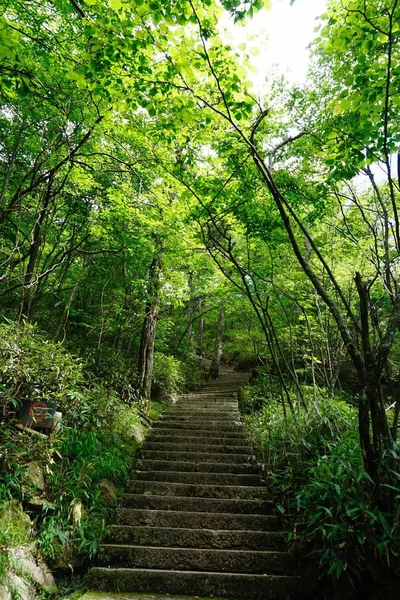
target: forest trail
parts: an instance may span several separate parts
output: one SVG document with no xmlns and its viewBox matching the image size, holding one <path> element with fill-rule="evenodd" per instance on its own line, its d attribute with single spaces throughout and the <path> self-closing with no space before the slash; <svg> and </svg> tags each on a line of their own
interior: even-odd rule
<svg viewBox="0 0 400 600">
<path fill-rule="evenodd" d="M 279 531 L 279 520 L 273 513 L 273 506 L 260 480 L 251 445 L 244 432 L 238 407 L 237 390 L 249 379 L 246 373 L 222 372 L 218 380 L 208 382 L 198 391 L 183 395 L 172 409 L 154 427 L 143 447 L 136 471 L 118 510 L 116 524 L 112 526 L 96 560 L 97 566 L 89 570 L 88 579 L 89 588 L 105 594 L 96 594 L 97 599 L 110 597 L 109 592 L 124 592 L 123 598 L 134 600 L 136 592 L 222 597 L 260 600 L 289 598 L 299 584 L 299 578 L 294 575 L 293 556 L 285 550 L 284 541 Z"/>
</svg>

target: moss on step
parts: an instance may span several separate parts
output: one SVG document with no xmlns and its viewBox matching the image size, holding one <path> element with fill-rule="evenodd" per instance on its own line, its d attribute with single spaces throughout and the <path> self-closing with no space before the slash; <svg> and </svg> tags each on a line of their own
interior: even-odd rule
<svg viewBox="0 0 400 600">
<path fill-rule="evenodd" d="M 119 593 L 96 592 L 92 591 L 88 591 L 83 596 L 78 599 L 81 600 L 227 600 L 214 597 L 213 598 L 194 596 L 178 596 L 166 594 L 153 594 Z"/>
</svg>

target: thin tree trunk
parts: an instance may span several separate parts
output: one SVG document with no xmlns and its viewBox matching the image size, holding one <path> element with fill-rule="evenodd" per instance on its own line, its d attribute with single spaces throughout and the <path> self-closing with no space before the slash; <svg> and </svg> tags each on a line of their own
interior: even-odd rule
<svg viewBox="0 0 400 600">
<path fill-rule="evenodd" d="M 197 354 L 199 358 L 200 365 L 202 366 L 203 362 L 203 349 L 204 327 L 204 318 L 202 315 L 199 320 L 198 332 L 197 339 Z M 200 296 L 198 300 L 198 310 L 200 313 L 202 306 L 203 300 L 204 299 Z"/>
<path fill-rule="evenodd" d="M 30 313 L 30 309 L 33 297 L 33 286 L 37 260 L 40 246 L 42 242 L 42 227 L 50 201 L 51 195 L 51 191 L 53 180 L 53 176 L 50 176 L 47 182 L 46 188 L 44 193 L 42 207 L 38 212 L 36 222 L 32 234 L 32 240 L 29 252 L 29 258 L 27 268 L 25 274 L 22 291 L 22 295 L 20 307 L 17 319 L 19 323 L 24 316 L 29 320 Z"/>
<path fill-rule="evenodd" d="M 214 379 L 218 378 L 219 374 L 221 358 L 223 353 L 222 348 L 223 339 L 225 322 L 225 315 L 223 306 L 222 305 L 219 314 L 216 343 L 214 354 L 212 360 L 209 371 L 208 379 Z"/>
<path fill-rule="evenodd" d="M 88 265 L 86 262 L 82 267 L 82 268 L 72 288 L 66 304 L 65 306 L 55 334 L 54 339 L 56 342 L 60 337 L 62 332 L 63 334 L 62 342 L 65 340 L 66 334 L 66 326 L 69 318 L 70 310 L 73 301 L 80 284 L 87 269 Z"/>
<path fill-rule="evenodd" d="M 142 330 L 139 354 L 138 369 L 140 396 L 145 399 L 149 399 L 151 395 L 152 379 L 154 363 L 154 348 L 157 322 L 159 310 L 160 267 L 160 261 L 158 257 L 154 257 L 149 270 L 148 296 Z"/>
</svg>

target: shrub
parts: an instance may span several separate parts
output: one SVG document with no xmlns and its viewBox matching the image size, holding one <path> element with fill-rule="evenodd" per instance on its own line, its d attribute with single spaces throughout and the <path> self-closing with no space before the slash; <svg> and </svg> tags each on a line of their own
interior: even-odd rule
<svg viewBox="0 0 400 600">
<path fill-rule="evenodd" d="M 355 588 L 368 573 L 372 581 L 378 581 L 382 575 L 382 564 L 389 568 L 398 566 L 398 558 L 400 551 L 400 531 L 394 515 L 383 511 L 373 501 L 373 482 L 361 466 L 360 451 L 357 434 L 344 436 L 328 444 L 327 453 L 318 457 L 315 465 L 307 469 L 308 481 L 298 492 L 296 499 L 298 512 L 304 517 L 304 524 L 300 531 L 304 542 L 308 542 L 318 556 L 323 571 L 338 578 L 344 573 Z M 396 491 L 400 494 L 400 485 Z"/>
<path fill-rule="evenodd" d="M 400 551 L 400 540 L 397 517 L 392 513 L 386 513 L 375 504 L 372 481 L 363 469 L 358 434 L 357 410 L 340 397 L 331 399 L 324 390 L 319 390 L 317 402 L 309 404 L 309 413 L 301 412 L 285 417 L 280 403 L 273 399 L 266 400 L 261 410 L 247 417 L 246 421 L 255 441 L 271 491 L 279 500 L 278 509 L 285 514 L 291 525 L 290 539 L 296 531 L 296 540 L 303 546 L 303 550 L 318 557 L 321 573 L 348 580 L 354 588 L 362 583 L 375 583 L 383 574 L 382 564 L 388 566 L 388 573 L 397 570 Z M 305 397 L 310 396 L 310 389 L 304 387 Z M 400 486 L 396 484 L 398 494 L 400 498 Z"/>
<path fill-rule="evenodd" d="M 155 399 L 166 400 L 183 389 L 185 383 L 185 379 L 181 361 L 173 356 L 164 354 L 159 352 L 155 353 L 154 362 L 153 381 L 152 394 Z"/>
<path fill-rule="evenodd" d="M 21 325 L 14 323 L 2 323 L 0 327 L 0 383 L 1 387 L 0 404 L 4 416 L 6 410 L 12 406 L 16 408 L 23 399 L 57 402 L 63 410 L 67 402 L 69 394 L 81 384 L 83 379 L 81 362 L 66 352 L 61 345 L 50 342 L 41 334 L 36 326 L 26 323 Z"/>
<path fill-rule="evenodd" d="M 132 403 L 138 399 L 139 392 L 136 377 L 136 370 L 134 361 L 127 359 L 124 355 L 113 348 L 102 346 L 99 348 L 92 349 L 85 362 L 85 372 L 90 380 L 101 384 L 105 388 L 113 390 L 122 399 L 127 403 Z"/>
<path fill-rule="evenodd" d="M 39 546 L 47 560 L 56 562 L 62 552 L 62 546 L 71 547 L 85 555 L 92 556 L 97 550 L 100 538 L 106 528 L 106 524 L 113 510 L 102 504 L 97 484 L 103 477 L 119 484 L 128 479 L 137 445 L 134 439 L 105 429 L 86 431 L 76 428 L 66 428 L 57 446 L 57 453 L 60 459 L 51 469 L 47 489 L 48 499 L 55 507 L 48 510 L 42 525 L 38 541 Z"/>
<path fill-rule="evenodd" d="M 62 428 L 45 439 L 15 429 L 12 422 L 7 419 L 0 420 L 0 505 L 4 505 L 12 499 L 24 502 L 27 497 L 33 498 L 37 491 L 28 489 L 25 473 L 27 463 L 34 459 L 43 469 L 46 481 L 42 512 L 35 522 L 37 540 L 33 542 L 53 565 L 62 568 L 74 563 L 78 554 L 81 561 L 94 554 L 113 510 L 104 504 L 100 494 L 99 481 L 106 479 L 118 484 L 128 478 L 133 462 L 138 438 L 143 437 L 143 428 L 140 422 L 138 406 L 121 398 L 114 389 L 115 378 L 104 383 L 102 379 L 87 376 L 83 369 L 83 363 L 66 352 L 61 345 L 47 341 L 35 326 L 28 324 L 6 324 L 0 325 L 0 359 L 3 417 L 11 410 L 18 407 L 22 399 L 57 401 L 63 413 Z M 180 380 L 177 374 L 170 374 L 170 387 L 176 386 Z M 121 376 L 120 384 L 125 386 L 126 380 Z"/>
<path fill-rule="evenodd" d="M 188 353 L 182 360 L 182 371 L 184 379 L 184 385 L 185 389 L 195 389 L 199 387 L 204 382 L 206 375 L 205 369 L 200 366 L 198 358 L 194 354 Z"/>
</svg>

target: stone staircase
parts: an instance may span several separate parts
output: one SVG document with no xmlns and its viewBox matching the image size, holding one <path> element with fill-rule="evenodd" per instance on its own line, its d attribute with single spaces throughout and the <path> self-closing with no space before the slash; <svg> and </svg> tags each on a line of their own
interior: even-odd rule
<svg viewBox="0 0 400 600">
<path fill-rule="evenodd" d="M 123 592 L 126 599 L 135 598 L 135 592 L 208 596 L 255 600 L 282 599 L 294 598 L 301 579 L 295 576 L 293 558 L 286 550 L 266 488 L 261 485 L 251 446 L 243 430 L 237 403 L 237 391 L 248 379 L 247 374 L 222 373 L 218 380 L 206 383 L 200 390 L 181 396 L 176 405 L 154 426 L 143 447 L 137 469 L 117 512 L 117 522 L 110 529 L 96 559 L 97 565 L 89 571 L 87 582 L 90 589 L 105 592 Z"/>
</svg>

